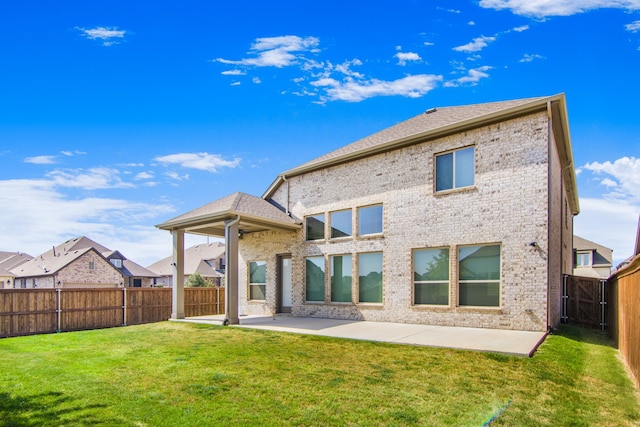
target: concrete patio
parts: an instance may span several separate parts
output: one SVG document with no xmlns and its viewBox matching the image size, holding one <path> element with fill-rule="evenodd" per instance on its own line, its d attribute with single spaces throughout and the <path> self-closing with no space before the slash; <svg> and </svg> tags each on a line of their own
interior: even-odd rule
<svg viewBox="0 0 640 427">
<path fill-rule="evenodd" d="M 499 353 L 503 354 L 530 357 L 547 336 L 545 332 L 522 331 L 476 328 L 439 326 L 396 323 L 302 317 L 295 317 L 288 315 L 277 315 L 275 316 L 240 316 L 240 324 L 231 327 L 258 329 L 371 341 L 478 351 Z M 223 325 L 224 315 L 212 315 L 177 319 L 170 319 L 172 321 Z"/>
</svg>

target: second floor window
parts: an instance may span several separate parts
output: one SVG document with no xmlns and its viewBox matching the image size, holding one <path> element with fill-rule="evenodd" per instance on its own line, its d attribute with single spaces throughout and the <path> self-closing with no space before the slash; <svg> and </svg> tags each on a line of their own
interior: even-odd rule
<svg viewBox="0 0 640 427">
<path fill-rule="evenodd" d="M 471 186 L 474 186 L 475 164 L 475 147 L 469 147 L 442 154 L 436 156 L 435 160 L 436 166 L 436 192 Z"/>
</svg>

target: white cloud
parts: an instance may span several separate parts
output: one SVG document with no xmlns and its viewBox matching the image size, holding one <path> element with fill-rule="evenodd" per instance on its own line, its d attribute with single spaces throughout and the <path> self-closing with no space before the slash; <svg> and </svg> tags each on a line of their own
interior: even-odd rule
<svg viewBox="0 0 640 427">
<path fill-rule="evenodd" d="M 475 52 L 479 51 L 483 49 L 491 42 L 495 41 L 497 37 L 481 36 L 482 37 L 475 38 L 470 42 L 464 45 L 458 46 L 452 49 L 459 52 L 464 52 L 468 53 Z"/>
<path fill-rule="evenodd" d="M 402 66 L 406 65 L 407 62 L 410 61 L 420 62 L 422 59 L 417 53 L 411 52 L 398 52 L 394 57 L 398 59 L 398 64 Z"/>
<path fill-rule="evenodd" d="M 538 54 L 525 54 L 519 61 L 519 62 L 524 63 L 532 62 L 535 60 L 540 60 L 547 59 L 543 56 Z"/>
<path fill-rule="evenodd" d="M 631 10 L 636 10 L 640 9 L 640 0 L 481 0 L 479 4 L 484 8 L 499 10 L 506 9 L 517 15 L 529 16 L 541 18 L 552 16 L 568 16 L 596 9 L 605 8 L 613 8 Z"/>
<path fill-rule="evenodd" d="M 352 102 L 359 102 L 366 99 L 377 96 L 390 96 L 395 95 L 416 98 L 422 96 L 435 88 L 438 82 L 442 80 L 442 76 L 428 75 L 422 75 L 409 76 L 393 81 L 384 81 L 376 79 L 372 79 L 363 81 L 347 80 L 341 82 L 331 78 L 324 78 L 310 83 L 314 86 L 324 89 L 326 95 L 322 98 L 332 101 L 337 100 Z"/>
<path fill-rule="evenodd" d="M 640 205 L 631 203 L 627 201 L 597 198 L 580 198 L 580 214 L 574 219 L 574 234 L 613 249 L 614 266 L 618 264 L 633 254 L 638 220 L 638 215 L 640 211 Z"/>
<path fill-rule="evenodd" d="M 625 25 L 625 30 L 634 33 L 638 32 L 640 29 L 640 20 L 637 20 L 633 22 Z"/>
<path fill-rule="evenodd" d="M 119 43 L 124 37 L 127 31 L 123 30 L 120 30 L 116 27 L 98 27 L 90 29 L 76 27 L 76 30 L 80 31 L 85 37 L 91 40 L 97 40 L 101 41 L 103 46 L 110 46 Z"/>
<path fill-rule="evenodd" d="M 521 26 L 513 28 L 513 31 L 518 32 L 523 32 L 530 29 L 529 25 L 524 25 L 522 26 Z"/>
<path fill-rule="evenodd" d="M 468 24 L 470 26 L 474 26 L 477 24 L 473 21 L 469 21 Z"/>
<path fill-rule="evenodd" d="M 222 75 L 232 75 L 236 76 L 241 75 L 246 75 L 246 72 L 243 71 L 238 69 L 233 69 L 235 70 L 230 70 L 221 72 Z"/>
<path fill-rule="evenodd" d="M 72 237 L 87 236 L 112 249 L 123 250 L 124 255 L 139 263 L 160 259 L 170 252 L 170 236 L 151 226 L 140 225 L 176 211 L 171 205 L 162 203 L 145 204 L 129 200 L 96 197 L 86 198 L 71 197 L 61 192 L 54 180 L 45 179 L 0 180 L 0 204 L 4 207 L 0 211 L 0 234 L 2 238 L 0 250 L 25 252 L 35 256 Z M 157 248 L 158 243 L 168 238 L 168 242 Z M 137 249 L 133 252 L 133 245 L 137 245 Z M 127 233 L 121 232 L 126 227 Z"/>
<path fill-rule="evenodd" d="M 484 66 L 469 70 L 467 75 L 451 81 L 445 82 L 444 85 L 446 87 L 456 87 L 464 85 L 469 85 L 473 86 L 477 84 L 480 80 L 484 78 L 488 78 L 490 76 L 486 72 L 494 67 L 488 66 Z"/>
<path fill-rule="evenodd" d="M 260 78 L 258 77 L 253 77 L 252 80 L 253 83 L 256 84 L 261 84 L 262 82 Z"/>
<path fill-rule="evenodd" d="M 85 170 L 81 169 L 75 170 L 56 170 L 46 174 L 57 187 L 78 188 L 89 190 L 117 188 L 130 188 L 134 185 L 122 181 L 119 175 L 120 170 L 103 167 L 98 167 Z"/>
<path fill-rule="evenodd" d="M 150 179 L 154 178 L 154 174 L 151 172 L 141 172 L 137 174 L 134 179 L 137 180 L 141 180 Z"/>
<path fill-rule="evenodd" d="M 185 168 L 196 169 L 216 173 L 222 168 L 234 168 L 240 164 L 240 159 L 236 158 L 232 160 L 227 160 L 216 154 L 211 154 L 204 152 L 198 153 L 181 153 L 157 157 L 153 160 L 167 165 L 170 164 L 177 164 Z"/>
<path fill-rule="evenodd" d="M 190 179 L 188 174 L 183 175 L 179 175 L 178 173 L 174 171 L 169 171 L 171 172 L 166 172 L 165 175 L 177 181 L 182 181 Z"/>
<path fill-rule="evenodd" d="M 435 44 L 435 43 L 427 41 L 426 40 L 423 44 L 426 46 L 434 46 Z"/>
<path fill-rule="evenodd" d="M 215 61 L 226 64 L 262 67 L 275 67 L 279 68 L 289 66 L 297 63 L 305 58 L 297 53 L 302 52 L 316 52 L 316 49 L 319 44 L 319 39 L 312 37 L 304 37 L 291 36 L 284 36 L 261 38 L 256 39 L 255 43 L 251 47 L 250 53 L 257 56 L 236 60 L 231 60 L 219 58 Z"/>
<path fill-rule="evenodd" d="M 42 156 L 37 156 L 29 157 L 25 158 L 24 161 L 25 163 L 38 164 L 52 164 L 56 163 L 56 156 L 44 155 L 40 155 Z"/>
<path fill-rule="evenodd" d="M 640 158 L 630 157 L 623 157 L 612 162 L 608 161 L 602 163 L 598 162 L 593 162 L 585 164 L 582 168 L 590 171 L 597 176 L 605 176 L 599 183 L 613 190 L 609 193 L 605 194 L 605 198 L 627 201 L 634 203 L 640 203 Z"/>
<path fill-rule="evenodd" d="M 236 81 L 231 83 L 230 82 L 230 86 L 237 86 L 241 85 L 241 82 Z"/>
</svg>

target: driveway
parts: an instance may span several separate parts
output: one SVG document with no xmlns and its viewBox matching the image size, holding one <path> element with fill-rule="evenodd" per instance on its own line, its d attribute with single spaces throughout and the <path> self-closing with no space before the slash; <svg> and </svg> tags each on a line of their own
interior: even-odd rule
<svg viewBox="0 0 640 427">
<path fill-rule="evenodd" d="M 435 347 L 491 352 L 520 356 L 530 357 L 546 336 L 546 332 L 518 331 L 510 330 L 443 326 L 382 322 L 344 320 L 306 317 L 295 317 L 287 315 L 274 316 L 240 316 L 240 325 L 233 325 L 229 327 L 270 330 L 283 332 L 327 336 L 341 338 Z M 223 324 L 224 315 L 193 317 L 174 321 L 198 323 Z"/>
</svg>

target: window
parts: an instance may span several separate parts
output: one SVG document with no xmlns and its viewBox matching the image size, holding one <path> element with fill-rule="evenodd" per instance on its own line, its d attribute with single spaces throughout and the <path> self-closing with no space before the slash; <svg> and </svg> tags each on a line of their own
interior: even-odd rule
<svg viewBox="0 0 640 427">
<path fill-rule="evenodd" d="M 266 300 L 266 261 L 255 261 L 249 263 L 249 300 Z"/>
<path fill-rule="evenodd" d="M 115 267 L 120 268 L 122 267 L 122 260 L 120 259 L 110 259 L 111 262 Z"/>
<path fill-rule="evenodd" d="M 95 270 L 95 265 L 94 261 L 89 261 L 89 267 L 88 265 L 89 270 Z"/>
<path fill-rule="evenodd" d="M 586 251 L 588 252 L 577 252 L 576 254 L 576 258 L 575 265 L 578 267 L 583 267 L 590 266 L 591 264 L 591 255 L 590 251 Z"/>
<path fill-rule="evenodd" d="M 445 305 L 449 305 L 449 249 L 445 248 L 437 249 L 418 249 L 413 251 L 414 289 L 414 304 Z"/>
<path fill-rule="evenodd" d="M 383 205 L 377 205 L 358 208 L 358 233 L 360 236 L 365 235 L 382 233 L 383 229 Z"/>
<path fill-rule="evenodd" d="M 331 274 L 331 302 L 352 302 L 352 255 L 343 255 L 339 256 L 330 256 Z"/>
<path fill-rule="evenodd" d="M 382 297 L 383 275 L 382 268 L 383 262 L 382 251 L 375 253 L 364 253 L 358 255 L 358 302 L 363 303 L 382 303 Z"/>
<path fill-rule="evenodd" d="M 436 156 L 436 191 L 441 191 L 471 186 L 474 186 L 475 162 L 475 147 L 469 147 Z"/>
<path fill-rule="evenodd" d="M 324 228 L 325 220 L 324 214 L 320 214 L 312 216 L 306 217 L 306 241 L 317 240 L 321 240 L 325 238 Z"/>
<path fill-rule="evenodd" d="M 459 248 L 458 275 L 459 273 L 459 306 L 490 306 L 495 307 L 499 306 L 500 301 L 500 276 L 501 272 L 500 245 L 488 245 L 486 246 L 468 246 Z"/>
<path fill-rule="evenodd" d="M 352 213 L 351 209 L 347 209 L 330 213 L 331 238 L 348 237 L 352 235 Z"/>
<path fill-rule="evenodd" d="M 306 287 L 306 301 L 324 302 L 325 286 L 325 264 L 324 257 L 310 257 L 306 259 L 306 275 L 305 279 Z"/>
</svg>

